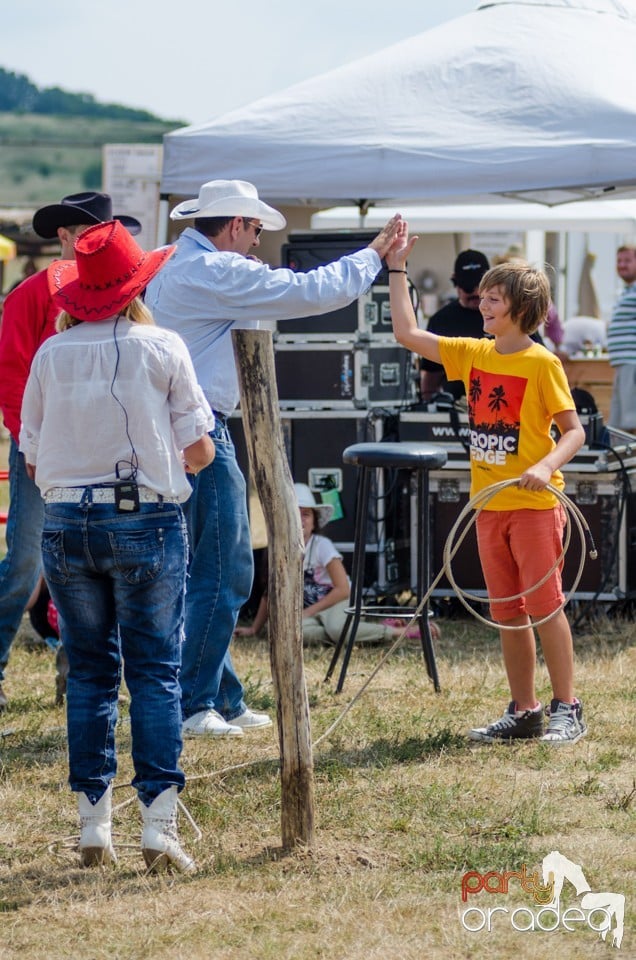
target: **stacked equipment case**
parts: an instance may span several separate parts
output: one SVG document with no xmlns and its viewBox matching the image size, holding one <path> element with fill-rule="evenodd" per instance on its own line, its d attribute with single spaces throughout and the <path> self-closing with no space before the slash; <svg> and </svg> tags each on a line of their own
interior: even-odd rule
<svg viewBox="0 0 636 960">
<path fill-rule="evenodd" d="M 328 533 L 344 556 L 348 569 L 352 553 L 357 476 L 355 469 L 342 463 L 343 449 L 355 442 L 383 440 L 393 415 L 415 400 L 415 372 L 410 354 L 394 341 L 390 314 L 388 278 L 384 267 L 367 293 L 348 306 L 325 315 L 278 322 L 274 345 L 278 393 L 293 479 L 308 483 L 318 498 L 325 490 L 337 490 L 343 515 L 330 524 Z M 408 536 L 409 520 L 404 513 L 409 501 L 402 490 L 403 480 L 378 470 L 368 525 L 368 557 L 367 582 L 381 592 L 403 588 L 410 576 Z M 293 233 L 281 250 L 282 266 L 305 272 L 367 246 L 376 232 Z"/>
<path fill-rule="evenodd" d="M 274 338 L 274 356 L 283 434 L 293 480 L 308 484 L 318 499 L 326 491 L 337 494 L 342 515 L 330 523 L 327 533 L 344 556 L 345 565 L 349 570 L 353 547 L 357 473 L 356 469 L 342 463 L 343 449 L 357 442 L 382 440 L 391 434 L 399 410 L 415 402 L 416 373 L 411 356 L 393 338 L 389 304 L 388 276 L 383 268 L 370 289 L 354 303 L 330 313 L 278 322 Z M 380 593 L 404 589 L 410 579 L 409 528 L 409 491 L 402 489 L 406 479 L 379 470 L 375 479 L 369 520 L 367 582 Z M 377 232 L 359 232 L 291 234 L 281 250 L 281 266 L 304 272 L 331 262 L 368 245 Z M 229 422 L 240 464 L 246 476 L 248 467 L 240 416 L 232 416 Z"/>
<path fill-rule="evenodd" d="M 408 405 L 415 399 L 415 373 L 410 355 L 394 341 L 389 304 L 388 276 L 383 268 L 368 292 L 349 306 L 323 315 L 279 321 L 275 338 L 275 357 L 279 397 L 282 409 L 368 409 L 374 407 L 398 407 Z M 376 235 L 371 232 L 357 232 L 291 235 L 281 252 L 282 266 L 305 272 L 365 247 Z"/>
</svg>

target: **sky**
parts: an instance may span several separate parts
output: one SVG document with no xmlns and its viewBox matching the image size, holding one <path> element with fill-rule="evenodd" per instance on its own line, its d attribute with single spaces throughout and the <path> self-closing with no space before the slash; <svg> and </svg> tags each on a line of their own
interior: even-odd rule
<svg viewBox="0 0 636 960">
<path fill-rule="evenodd" d="M 92 94 L 97 100 L 146 109 L 164 119 L 200 124 L 238 107 L 376 51 L 478 8 L 478 0 L 345 0 L 249 0 L 222 2 L 218 0 L 107 0 L 106 4 L 89 0 L 57 0 L 56 4 L 35 0 L 17 0 L 3 7 L 0 67 L 28 76 L 39 87 L 58 86 L 70 92 Z"/>
</svg>

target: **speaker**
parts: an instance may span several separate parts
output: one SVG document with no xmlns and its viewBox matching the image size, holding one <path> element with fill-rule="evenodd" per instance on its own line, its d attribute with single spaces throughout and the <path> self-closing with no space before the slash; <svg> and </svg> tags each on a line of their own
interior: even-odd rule
<svg viewBox="0 0 636 960">
<path fill-rule="evenodd" d="M 573 595 L 574 599 L 612 601 L 624 596 L 630 589 L 629 566 L 629 501 L 619 521 L 620 497 L 615 474 L 593 475 L 586 473 L 571 473 L 566 471 L 564 475 L 566 483 L 565 493 L 580 509 L 588 525 L 598 553 L 597 561 L 587 557 L 580 581 Z M 431 556 L 431 571 L 434 578 L 442 567 L 445 543 L 459 514 L 469 500 L 470 477 L 468 471 L 442 471 L 433 471 L 430 476 L 432 531 Z M 453 575 L 459 587 L 472 593 L 487 596 L 478 558 L 476 531 L 472 526 L 452 562 Z M 563 573 L 563 590 L 567 593 L 572 585 L 579 566 L 580 548 L 578 532 L 573 527 L 570 547 L 566 555 Z M 445 575 L 434 592 L 434 596 L 447 597 L 453 589 Z M 632 552 L 634 547 L 632 527 Z"/>
<path fill-rule="evenodd" d="M 281 265 L 299 272 L 305 272 L 327 264 L 344 256 L 362 249 L 377 235 L 377 231 L 345 231 L 339 232 L 304 233 L 290 234 L 287 243 L 281 247 Z M 281 334 L 354 334 L 359 328 L 360 323 L 358 301 L 354 302 L 344 307 L 319 316 L 279 321 L 277 327 Z M 388 288 L 388 275 L 384 267 L 373 284 L 382 284 Z"/>
</svg>

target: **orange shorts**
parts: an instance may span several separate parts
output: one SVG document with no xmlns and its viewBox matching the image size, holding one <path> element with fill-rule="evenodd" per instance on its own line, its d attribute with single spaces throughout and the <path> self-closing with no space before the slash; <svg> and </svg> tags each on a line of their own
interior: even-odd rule
<svg viewBox="0 0 636 960">
<path fill-rule="evenodd" d="M 541 510 L 524 509 L 509 511 L 481 511 L 476 523 L 479 554 L 490 602 L 490 612 L 493 620 L 503 622 L 524 614 L 540 619 L 554 611 L 563 601 L 561 574 L 562 562 L 541 587 L 531 591 L 532 587 L 544 577 L 562 551 L 563 533 L 566 521 L 565 512 L 561 504 L 551 509 Z M 511 596 L 522 594 L 519 599 L 501 602 L 496 599 Z"/>
</svg>

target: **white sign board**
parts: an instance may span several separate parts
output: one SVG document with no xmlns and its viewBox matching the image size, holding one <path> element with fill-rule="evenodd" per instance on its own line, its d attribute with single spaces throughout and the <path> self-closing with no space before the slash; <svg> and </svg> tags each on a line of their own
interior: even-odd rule
<svg viewBox="0 0 636 960">
<path fill-rule="evenodd" d="M 159 192 L 162 164 L 162 146 L 153 144 L 106 144 L 103 148 L 103 190 L 111 196 L 114 214 L 124 214 L 135 217 L 142 223 L 142 231 L 135 239 L 145 249 L 153 249 L 157 244 L 157 236 L 159 205 Z"/>
</svg>

